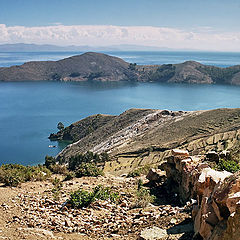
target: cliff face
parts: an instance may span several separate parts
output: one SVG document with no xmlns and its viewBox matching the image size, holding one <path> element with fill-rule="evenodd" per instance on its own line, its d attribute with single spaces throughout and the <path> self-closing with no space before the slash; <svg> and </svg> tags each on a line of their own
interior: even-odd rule
<svg viewBox="0 0 240 240">
<path fill-rule="evenodd" d="M 29 62 L 19 66 L 14 66 L 6 68 L 0 68 L 0 81 L 39 81 L 43 80 L 54 81 L 126 81 L 153 82 L 199 83 L 204 84 L 231 84 L 240 85 L 240 65 L 226 68 L 222 68 L 211 66 L 203 65 L 197 62 L 189 61 L 179 64 L 152 65 L 140 66 L 126 62 L 120 58 L 109 56 L 105 54 L 89 52 L 84 54 L 75 56 L 57 61 L 53 61 Z"/>
</svg>

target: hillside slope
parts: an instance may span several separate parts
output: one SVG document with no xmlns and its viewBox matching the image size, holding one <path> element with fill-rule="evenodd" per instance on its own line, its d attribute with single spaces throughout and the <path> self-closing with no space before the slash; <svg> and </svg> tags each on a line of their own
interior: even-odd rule
<svg viewBox="0 0 240 240">
<path fill-rule="evenodd" d="M 22 65 L 3 68 L 0 68 L 0 81 L 38 81 L 42 80 L 55 81 L 82 81 L 91 80 L 112 81 L 127 80 L 134 77 L 132 72 L 128 68 L 128 63 L 119 58 L 106 55 L 105 54 L 88 52 L 84 54 L 71 57 L 62 60 L 56 61 L 40 61 L 28 62 Z"/>
<path fill-rule="evenodd" d="M 240 109 L 220 109 L 205 111 L 182 112 L 182 111 L 175 112 L 164 110 L 139 110 L 133 109 L 111 119 L 106 123 L 87 135 L 81 136 L 84 130 L 84 126 L 78 136 L 77 141 L 67 147 L 57 155 L 58 160 L 67 161 L 71 157 L 88 150 L 99 153 L 104 152 L 108 152 L 114 161 L 105 164 L 105 168 L 108 172 L 119 174 L 129 172 L 131 169 L 148 164 L 159 164 L 164 158 L 170 154 L 170 150 L 174 148 L 181 148 L 188 149 L 191 154 L 197 154 L 213 150 L 220 151 L 237 148 L 240 143 Z"/>
</svg>

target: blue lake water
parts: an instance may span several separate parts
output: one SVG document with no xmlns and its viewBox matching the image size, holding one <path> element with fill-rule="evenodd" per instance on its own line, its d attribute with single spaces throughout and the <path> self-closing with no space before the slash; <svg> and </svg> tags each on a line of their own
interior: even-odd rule
<svg viewBox="0 0 240 240">
<path fill-rule="evenodd" d="M 8 83 L 0 82 L 0 164 L 13 162 L 24 164 L 35 164 L 43 162 L 45 155 L 56 155 L 64 146 L 64 144 L 52 143 L 47 138 L 50 133 L 57 131 L 56 125 L 60 120 L 66 126 L 89 115 L 98 113 L 111 114 L 118 114 L 130 108 L 148 108 L 178 110 L 197 110 L 219 108 L 225 107 L 234 108 L 240 106 L 240 86 L 218 85 L 196 85 L 174 84 L 140 83 L 130 83 L 126 82 L 114 83 L 92 83 L 86 82 L 82 83 L 46 82 L 14 82 Z M 198 53 L 160 52 L 156 53 L 146 52 L 117 52 L 111 54 L 121 57 L 130 62 L 135 62 L 139 64 L 157 64 L 175 62 L 181 62 L 185 60 L 195 60 L 212 65 L 223 66 L 235 65 L 240 63 L 240 54 L 228 53 Z M 64 53 L 0 53 L 0 66 L 18 64 L 31 60 L 55 60 L 76 54 L 74 53 Z M 50 143 L 58 146 L 55 148 L 49 148 Z"/>
</svg>

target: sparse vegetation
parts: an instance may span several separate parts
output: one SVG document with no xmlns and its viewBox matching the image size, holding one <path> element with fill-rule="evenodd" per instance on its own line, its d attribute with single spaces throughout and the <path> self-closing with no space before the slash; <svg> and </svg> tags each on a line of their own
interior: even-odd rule
<svg viewBox="0 0 240 240">
<path fill-rule="evenodd" d="M 135 63 L 130 63 L 128 69 L 133 71 L 137 70 L 136 69 L 137 64 Z"/>
<path fill-rule="evenodd" d="M 197 69 L 201 72 L 208 75 L 212 78 L 215 83 L 226 83 L 230 81 L 233 78 L 234 74 L 238 73 L 240 70 L 239 66 L 230 67 L 226 68 L 222 68 L 211 66 L 199 66 Z"/>
<path fill-rule="evenodd" d="M 25 166 L 17 164 L 5 164 L 0 167 L 0 182 L 4 183 L 7 186 L 17 186 L 21 183 L 29 181 L 41 181 L 47 179 L 51 174 L 50 170 L 46 168 L 47 167 L 41 165 L 35 166 Z"/>
<path fill-rule="evenodd" d="M 51 165 L 49 166 L 49 170 L 53 171 L 52 172 L 52 173 L 57 174 L 61 174 L 66 175 L 70 172 L 69 171 L 65 165 L 57 164 L 53 164 L 55 165 Z"/>
<path fill-rule="evenodd" d="M 54 157 L 46 155 L 45 160 L 44 166 L 46 166 L 48 168 L 52 165 L 56 164 L 56 161 Z"/>
<path fill-rule="evenodd" d="M 66 175 L 66 176 L 63 181 L 68 181 L 74 178 L 75 177 L 75 173 L 74 172 L 70 172 L 70 170 Z"/>
<path fill-rule="evenodd" d="M 157 70 L 153 72 L 149 75 L 149 80 L 152 81 L 165 81 L 163 82 L 167 81 L 174 76 L 176 67 L 174 65 L 170 64 L 164 64 L 157 68 Z"/>
<path fill-rule="evenodd" d="M 56 201 L 58 201 L 60 197 L 61 191 L 63 186 L 62 182 L 59 178 L 55 177 L 52 181 L 53 187 L 52 191 L 53 195 L 53 199 Z"/>
<path fill-rule="evenodd" d="M 220 159 L 218 165 L 217 163 L 216 169 L 221 171 L 225 170 L 229 172 L 234 173 L 240 170 L 240 166 L 239 163 L 233 160 L 228 160 Z"/>
<path fill-rule="evenodd" d="M 145 188 L 141 179 L 139 179 L 137 187 L 136 196 L 134 207 L 139 208 L 145 208 L 149 203 L 153 203 L 155 199 L 155 196 L 151 195 L 149 189 Z"/>
<path fill-rule="evenodd" d="M 51 75 L 51 79 L 54 81 L 60 81 L 61 79 L 61 75 L 57 73 L 55 73 Z"/>
<path fill-rule="evenodd" d="M 78 72 L 74 72 L 70 74 L 69 77 L 76 78 L 74 77 L 79 77 L 80 75 L 80 73 Z"/>
<path fill-rule="evenodd" d="M 93 193 L 80 189 L 74 192 L 70 195 L 70 199 L 68 200 L 68 204 L 73 208 L 81 208 L 89 206 L 94 200 Z"/>
<path fill-rule="evenodd" d="M 91 81 L 102 76 L 104 74 L 101 72 L 93 72 L 89 74 L 88 79 L 90 81 Z"/>
<path fill-rule="evenodd" d="M 109 160 L 109 157 L 107 153 L 95 154 L 92 152 L 89 151 L 84 154 L 80 154 L 75 156 L 72 156 L 69 161 L 69 169 L 74 171 L 74 170 L 78 169 L 81 164 L 84 163 L 101 163 Z"/>
<path fill-rule="evenodd" d="M 116 202 L 119 197 L 119 194 L 116 192 L 112 191 L 110 187 L 105 187 L 101 185 L 99 185 L 94 188 L 93 193 L 95 199 L 108 200 L 108 199 L 113 202 Z"/>
<path fill-rule="evenodd" d="M 101 185 L 99 185 L 95 187 L 92 192 L 89 192 L 82 189 L 80 189 L 74 192 L 70 195 L 70 199 L 68 200 L 68 204 L 73 208 L 80 208 L 87 207 L 93 202 L 96 200 L 106 200 L 108 199 L 115 202 L 119 197 L 118 193 L 114 192 L 108 187 L 104 187 Z"/>
<path fill-rule="evenodd" d="M 64 124 L 61 122 L 60 121 L 57 125 L 58 130 L 60 131 L 64 129 Z"/>
<path fill-rule="evenodd" d="M 142 174 L 147 174 L 150 168 L 150 165 L 145 165 L 145 166 L 137 168 L 138 169 L 135 169 L 132 171 L 128 173 L 127 177 L 137 177 L 141 175 Z"/>
<path fill-rule="evenodd" d="M 76 172 L 76 177 L 91 176 L 95 177 L 103 175 L 103 171 L 101 169 L 96 166 L 96 164 L 92 163 L 81 163 L 77 169 Z"/>
<path fill-rule="evenodd" d="M 46 155 L 48 156 L 45 157 L 45 161 L 44 166 L 46 166 L 52 173 L 59 174 L 67 175 L 69 172 L 68 168 L 67 167 L 67 166 L 59 164 L 60 163 L 57 163 L 55 158 L 51 156 Z"/>
<path fill-rule="evenodd" d="M 48 156 L 45 157 L 45 162 L 44 166 L 45 166 L 52 172 L 56 174 L 62 174 L 66 176 L 65 180 L 69 180 L 76 176 L 77 177 L 89 176 L 93 176 L 94 177 L 103 175 L 103 171 L 97 166 L 97 163 L 101 163 L 106 161 L 110 159 L 107 153 L 95 154 L 89 151 L 84 154 L 80 154 L 76 156 L 70 158 L 68 166 L 67 165 L 63 165 L 56 162 L 55 158 Z"/>
</svg>

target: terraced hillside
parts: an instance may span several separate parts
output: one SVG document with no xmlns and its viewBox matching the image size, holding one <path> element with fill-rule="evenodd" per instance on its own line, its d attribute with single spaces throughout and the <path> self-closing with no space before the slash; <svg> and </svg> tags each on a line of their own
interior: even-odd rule
<svg viewBox="0 0 240 240">
<path fill-rule="evenodd" d="M 240 109 L 218 109 L 214 110 L 185 112 L 181 111 L 176 112 L 164 110 L 157 110 L 131 109 L 118 116 L 113 117 L 97 128 L 93 131 L 82 135 L 90 125 L 83 126 L 79 128 L 78 139 L 62 151 L 57 158 L 66 162 L 70 157 L 89 150 L 95 152 L 108 152 L 113 160 L 105 164 L 105 171 L 117 174 L 126 173 L 136 168 L 147 164 L 158 165 L 170 154 L 170 150 L 174 148 L 181 148 L 188 149 L 191 154 L 195 154 L 207 152 L 212 150 L 219 151 L 231 149 L 232 151 L 239 148 L 240 142 Z M 79 122 L 86 121 L 86 119 Z"/>
</svg>

